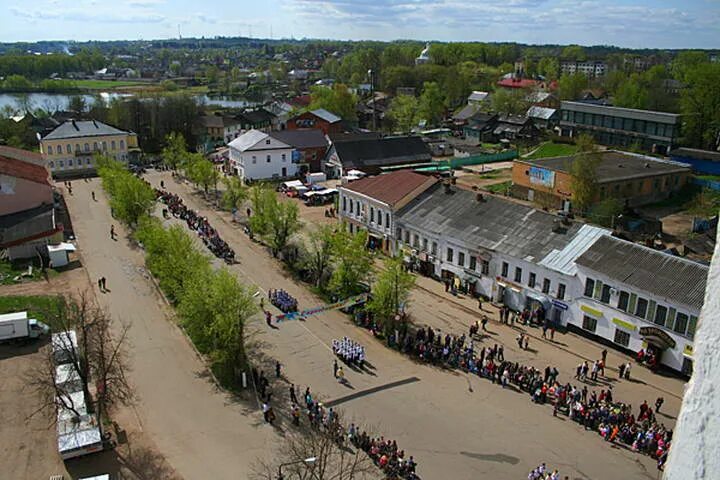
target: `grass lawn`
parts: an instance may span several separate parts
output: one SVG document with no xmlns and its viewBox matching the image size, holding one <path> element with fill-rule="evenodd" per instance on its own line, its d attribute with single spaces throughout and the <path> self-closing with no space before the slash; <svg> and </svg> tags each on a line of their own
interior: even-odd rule
<svg viewBox="0 0 720 480">
<path fill-rule="evenodd" d="M 27 260 L 16 262 L 11 262 L 2 260 L 4 261 L 0 261 L 0 285 L 9 285 L 31 281 L 35 281 L 43 279 L 42 274 L 37 262 L 34 260 Z M 28 266 L 33 265 L 32 276 L 23 276 L 16 281 L 14 278 L 28 271 Z M 48 269 L 48 275 L 50 279 L 58 274 L 57 270 Z"/>
<path fill-rule="evenodd" d="M 720 181 L 720 175 L 713 175 L 708 174 L 704 175 L 696 175 L 696 178 L 703 180 L 710 181 Z"/>
<path fill-rule="evenodd" d="M 57 296 L 4 296 L 0 298 L 0 314 L 10 313 L 22 311 L 27 311 L 30 318 L 35 318 L 47 324 L 47 313 L 56 309 L 61 297 Z"/>
<path fill-rule="evenodd" d="M 99 80 L 98 80 L 74 80 L 73 82 L 78 88 L 93 89 L 108 89 L 139 86 L 148 86 L 152 84 L 146 82 L 128 81 Z"/>
<path fill-rule="evenodd" d="M 507 181 L 499 183 L 490 185 L 483 187 L 492 193 L 499 194 L 506 194 L 511 186 L 512 181 Z"/>
<path fill-rule="evenodd" d="M 532 154 L 524 158 L 531 159 L 547 158 L 571 155 L 577 153 L 578 149 L 577 145 L 547 142 L 539 146 Z"/>
</svg>

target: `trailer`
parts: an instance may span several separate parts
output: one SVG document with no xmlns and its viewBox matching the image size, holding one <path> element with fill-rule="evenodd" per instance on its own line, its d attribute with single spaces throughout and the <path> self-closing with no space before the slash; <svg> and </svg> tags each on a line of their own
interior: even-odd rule
<svg viewBox="0 0 720 480">
<path fill-rule="evenodd" d="M 71 363 L 76 355 L 75 354 L 78 348 L 77 335 L 74 330 L 70 330 L 52 334 L 51 341 L 54 361 L 56 365 Z"/>
<path fill-rule="evenodd" d="M 68 419 L 59 411 L 57 424 L 58 444 L 58 450 L 63 460 L 66 460 L 96 452 L 104 451 L 105 445 L 105 440 L 96 416 L 87 414 L 79 416 L 72 415 Z"/>
<path fill-rule="evenodd" d="M 0 342 L 12 341 L 33 340 L 48 334 L 50 330 L 48 326 L 41 322 L 35 319 L 29 318 L 27 311 L 4 314 L 0 315 Z"/>
</svg>

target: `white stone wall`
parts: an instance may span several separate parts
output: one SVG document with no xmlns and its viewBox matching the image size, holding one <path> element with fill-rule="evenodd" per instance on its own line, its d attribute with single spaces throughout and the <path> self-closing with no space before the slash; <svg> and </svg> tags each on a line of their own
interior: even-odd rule
<svg viewBox="0 0 720 480">
<path fill-rule="evenodd" d="M 685 394 L 663 478 L 667 480 L 717 480 L 720 476 L 720 391 L 720 321 L 720 296 L 718 292 L 720 288 L 720 243 L 717 243 L 707 282 L 704 306 L 701 313 L 694 349 L 694 373 L 686 388 Z"/>
</svg>

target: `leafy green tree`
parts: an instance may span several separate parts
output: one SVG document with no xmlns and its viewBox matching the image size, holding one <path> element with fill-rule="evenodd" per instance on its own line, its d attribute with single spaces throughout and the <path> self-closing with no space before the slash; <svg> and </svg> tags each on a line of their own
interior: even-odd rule
<svg viewBox="0 0 720 480">
<path fill-rule="evenodd" d="M 557 80 L 559 73 L 559 62 L 557 57 L 546 56 L 541 58 L 538 63 L 537 68 L 537 73 L 542 76 L 549 80 Z"/>
<path fill-rule="evenodd" d="M 165 165 L 174 170 L 177 170 L 180 165 L 184 163 L 188 154 L 187 149 L 187 145 L 184 137 L 181 133 L 175 132 L 170 132 L 165 138 L 165 146 L 162 151 L 162 158 Z"/>
<path fill-rule="evenodd" d="M 505 89 L 497 89 L 490 98 L 493 110 L 497 112 L 514 114 L 518 115 L 525 114 L 530 106 L 530 102 L 526 98 L 526 92 L 521 90 L 519 91 L 512 91 Z"/>
<path fill-rule="evenodd" d="M 327 275 L 332 265 L 333 253 L 333 241 L 335 233 L 334 228 L 329 225 L 321 225 L 318 229 L 311 232 L 309 241 L 307 263 L 308 269 L 311 273 L 315 286 L 323 289 L 327 280 Z"/>
<path fill-rule="evenodd" d="M 274 202 L 270 202 L 270 208 L 266 211 L 269 215 L 268 221 L 270 228 L 269 237 L 269 241 L 273 254 L 276 255 L 286 247 L 292 235 L 300 229 L 300 225 L 298 217 L 299 211 L 297 204 L 291 201 L 279 201 L 276 195 L 273 195 Z"/>
<path fill-rule="evenodd" d="M 623 204 L 620 199 L 613 197 L 609 197 L 602 200 L 591 209 L 589 219 L 592 222 L 605 227 L 612 228 L 618 215 L 622 213 L 623 209 Z"/>
<path fill-rule="evenodd" d="M 426 120 L 429 125 L 437 125 L 442 119 L 444 111 L 444 97 L 437 82 L 425 82 L 423 86 L 423 90 L 419 100 L 418 110 L 418 114 L 422 119 Z"/>
<path fill-rule="evenodd" d="M 79 114 L 85 112 L 88 107 L 84 97 L 81 95 L 73 95 L 69 100 L 68 109 L 72 112 Z"/>
<path fill-rule="evenodd" d="M 2 85 L 5 90 L 17 92 L 29 91 L 33 89 L 33 84 L 28 79 L 21 75 L 9 75 L 4 81 Z"/>
<path fill-rule="evenodd" d="M 714 150 L 720 141 L 720 63 L 704 63 L 688 69 L 684 76 L 688 87 L 682 90 L 680 102 L 681 112 L 684 116 L 683 134 L 686 142 L 690 145 L 700 148 Z"/>
<path fill-rule="evenodd" d="M 419 109 L 418 101 L 414 96 L 408 95 L 398 95 L 392 100 L 387 112 L 388 118 L 392 121 L 395 126 L 395 129 L 403 133 L 410 132 L 417 123 L 418 107 Z"/>
<path fill-rule="evenodd" d="M 671 68 L 673 77 L 683 83 L 689 83 L 691 80 L 691 72 L 701 65 L 709 62 L 708 52 L 693 50 L 679 52 L 673 61 Z"/>
<path fill-rule="evenodd" d="M 356 108 L 358 100 L 356 96 L 349 91 L 346 85 L 342 84 L 336 84 L 331 87 L 315 86 L 311 87 L 311 102 L 309 106 L 309 110 L 320 109 L 325 109 L 339 116 L 346 121 L 353 121 L 357 120 L 357 115 Z"/>
<path fill-rule="evenodd" d="M 121 164 L 113 159 L 98 155 L 95 160 L 98 167 L 98 173 L 102 180 L 103 186 L 110 196 L 110 205 L 116 217 L 126 224 L 134 227 L 143 216 L 148 216 L 155 206 L 155 193 L 149 185 L 139 178 L 132 174 Z"/>
<path fill-rule="evenodd" d="M 367 282 L 372 272 L 372 256 L 367 248 L 368 234 L 363 230 L 353 235 L 343 228 L 334 235 L 332 249 L 336 264 L 330 280 L 329 288 L 337 298 L 344 298 L 361 293 L 364 289 L 363 284 Z"/>
<path fill-rule="evenodd" d="M 192 153 L 187 155 L 188 161 L 187 174 L 191 181 L 203 187 L 203 190 L 207 195 L 210 185 L 216 185 L 219 178 L 219 174 L 213 163 L 205 158 L 201 153 Z"/>
<path fill-rule="evenodd" d="M 649 100 L 647 91 L 641 83 L 640 75 L 636 74 L 633 74 L 619 86 L 614 97 L 614 105 L 619 107 L 639 109 L 644 109 L 648 103 Z"/>
<path fill-rule="evenodd" d="M 249 290 L 238 282 L 236 277 L 224 268 L 217 271 L 205 270 L 201 273 L 193 275 L 188 282 L 188 287 L 178 306 L 182 324 L 200 351 L 209 356 L 213 364 L 213 369 L 223 383 L 229 383 L 237 378 L 236 371 L 246 365 L 245 346 L 245 324 L 250 317 L 257 312 L 257 307 Z"/>
<path fill-rule="evenodd" d="M 270 218 L 274 210 L 274 206 L 277 201 L 275 192 L 266 185 L 261 183 L 250 187 L 250 199 L 252 207 L 251 214 L 249 221 L 250 227 L 253 233 L 262 236 L 266 235 L 271 229 Z"/>
<path fill-rule="evenodd" d="M 385 260 L 383 268 L 372 288 L 372 297 L 366 307 L 384 326 L 386 336 L 390 334 L 396 327 L 395 317 L 406 307 L 410 292 L 415 282 L 415 277 L 404 268 L 402 257 L 396 256 Z"/>
<path fill-rule="evenodd" d="M 558 82 L 558 87 L 559 95 L 561 100 L 574 100 L 578 99 L 583 90 L 588 87 L 588 80 L 586 76 L 580 73 L 569 75 L 565 75 L 561 76 Z"/>
<path fill-rule="evenodd" d="M 562 50 L 561 57 L 571 60 L 582 61 L 586 60 L 586 55 L 585 51 L 583 47 L 578 45 L 569 45 Z"/>
<path fill-rule="evenodd" d="M 576 209 L 582 213 L 587 212 L 593 203 L 597 193 L 597 168 L 600 158 L 596 153 L 596 149 L 593 138 L 588 135 L 582 134 L 576 142 L 579 148 L 580 152 L 573 160 L 570 165 L 569 171 L 571 179 L 572 193 L 572 198 Z"/>
<path fill-rule="evenodd" d="M 226 210 L 231 211 L 234 209 L 240 209 L 248 197 L 248 189 L 237 176 L 232 176 L 230 177 L 224 177 L 223 181 L 225 188 L 221 198 L 221 206 Z"/>
</svg>

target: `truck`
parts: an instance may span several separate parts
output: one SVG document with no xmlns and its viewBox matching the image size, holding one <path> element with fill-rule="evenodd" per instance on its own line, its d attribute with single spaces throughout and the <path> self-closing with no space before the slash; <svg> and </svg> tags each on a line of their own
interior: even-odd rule
<svg viewBox="0 0 720 480">
<path fill-rule="evenodd" d="M 49 333 L 51 328 L 36 319 L 28 318 L 28 311 L 19 312 L 4 314 L 0 315 L 0 342 L 31 340 L 36 339 Z"/>
</svg>

